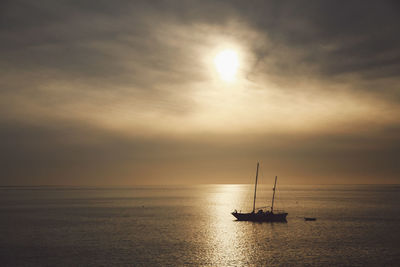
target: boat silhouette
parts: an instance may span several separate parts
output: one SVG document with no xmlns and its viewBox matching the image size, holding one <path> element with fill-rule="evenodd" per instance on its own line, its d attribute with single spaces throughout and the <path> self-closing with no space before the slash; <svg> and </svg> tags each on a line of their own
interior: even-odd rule
<svg viewBox="0 0 400 267">
<path fill-rule="evenodd" d="M 280 210 L 274 210 L 274 203 L 276 187 L 277 180 L 277 176 L 275 176 L 275 181 L 273 189 L 272 203 L 270 209 L 271 210 L 266 210 L 260 209 L 256 212 L 255 204 L 256 202 L 257 185 L 258 179 L 259 166 L 259 162 L 257 162 L 256 178 L 255 183 L 254 197 L 253 204 L 253 208 L 252 212 L 246 213 L 237 212 L 237 210 L 231 213 L 238 221 L 243 221 L 266 222 L 286 222 L 286 216 L 289 214 Z"/>
</svg>

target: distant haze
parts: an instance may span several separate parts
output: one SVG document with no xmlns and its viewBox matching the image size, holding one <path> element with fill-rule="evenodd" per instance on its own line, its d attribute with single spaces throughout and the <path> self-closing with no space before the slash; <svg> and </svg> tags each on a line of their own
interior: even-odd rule
<svg viewBox="0 0 400 267">
<path fill-rule="evenodd" d="M 285 184 L 400 183 L 400 4 L 396 1 L 120 1 L 40 1 L 2 1 L 0 7 L 0 185 L 111 185 L 221 183 L 252 183 L 257 160 L 261 162 L 263 174 L 270 181 L 277 174 Z M 219 76 L 214 63 L 216 56 L 223 50 L 234 51 L 239 65 L 234 78 L 228 81 Z"/>
</svg>

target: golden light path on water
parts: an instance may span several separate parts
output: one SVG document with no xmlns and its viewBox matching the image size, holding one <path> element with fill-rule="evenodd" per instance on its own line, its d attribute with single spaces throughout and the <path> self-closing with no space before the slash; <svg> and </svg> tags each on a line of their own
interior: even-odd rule
<svg viewBox="0 0 400 267">
<path fill-rule="evenodd" d="M 209 214 L 207 225 L 208 229 L 208 236 L 206 237 L 208 246 L 207 255 L 210 265 L 219 266 L 224 266 L 247 265 L 255 262 L 255 259 L 269 259 L 268 262 L 258 262 L 261 264 L 276 264 L 275 259 L 277 257 L 271 254 L 279 246 L 285 247 L 285 245 L 273 243 L 275 239 L 281 239 L 285 233 L 288 225 L 284 223 L 264 223 L 242 222 L 236 221 L 234 217 L 230 214 L 235 208 L 244 212 L 252 210 L 253 185 L 217 185 L 214 192 L 207 195 L 207 200 L 208 206 L 204 212 Z M 260 188 L 263 195 L 257 202 L 256 206 L 262 205 L 265 206 L 269 203 L 269 186 Z M 260 246 L 264 248 L 261 251 Z"/>
<path fill-rule="evenodd" d="M 213 195 L 213 199 L 211 200 L 212 206 L 212 216 L 210 216 L 210 240 L 212 240 L 210 249 L 212 256 L 212 262 L 221 264 L 224 263 L 229 265 L 233 264 L 239 258 L 241 263 L 245 263 L 248 255 L 244 242 L 240 242 L 241 238 L 240 230 L 237 228 L 238 224 L 232 222 L 234 218 L 230 214 L 232 211 L 232 207 L 236 206 L 241 202 L 243 203 L 243 193 L 240 186 L 231 185 L 229 186 L 222 186 L 216 190 L 220 191 Z M 223 218 L 220 217 L 223 213 Z M 230 202 L 233 205 L 229 205 Z"/>
<path fill-rule="evenodd" d="M 212 203 L 211 215 L 209 219 L 210 231 L 210 235 L 209 240 L 212 262 L 216 264 L 233 265 L 238 263 L 243 264 L 249 263 L 252 255 L 252 244 L 247 242 L 253 237 L 246 235 L 253 235 L 254 231 L 243 231 L 243 226 L 249 223 L 236 222 L 231 214 L 233 207 L 241 207 L 247 200 L 248 186 L 243 187 L 242 185 L 222 185 L 217 188 L 217 192 L 212 195 L 211 203 Z"/>
</svg>

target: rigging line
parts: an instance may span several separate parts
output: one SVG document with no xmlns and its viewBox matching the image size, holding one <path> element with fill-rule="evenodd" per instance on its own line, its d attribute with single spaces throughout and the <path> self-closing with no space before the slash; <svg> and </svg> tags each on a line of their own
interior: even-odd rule
<svg viewBox="0 0 400 267">
<path fill-rule="evenodd" d="M 263 186 L 265 193 L 268 192 L 268 198 L 265 194 L 265 201 L 264 199 L 266 206 L 263 207 L 270 209 L 272 205 L 272 202 L 271 197 L 273 196 L 269 194 L 271 194 L 270 191 L 270 185 L 269 180 L 268 182 L 264 182 Z M 263 170 L 261 171 L 263 178 L 264 178 L 264 174 Z M 275 201 L 276 203 L 276 198 Z M 262 179 L 264 180 L 266 179 Z"/>
<path fill-rule="evenodd" d="M 245 191 L 244 196 L 245 197 L 241 204 L 242 210 L 246 210 L 249 208 L 248 203 L 252 203 L 253 194 L 254 194 L 253 188 L 254 182 L 254 174 L 249 172 L 248 176 L 247 174 L 248 179 L 246 184 L 243 185 L 243 190 Z"/>
<path fill-rule="evenodd" d="M 276 189 L 277 193 L 276 191 L 278 198 L 278 203 L 282 203 L 279 205 L 283 208 L 287 207 L 286 206 L 284 198 L 284 195 L 282 198 L 282 194 L 279 192 L 281 192 L 278 186 L 277 187 Z"/>
<path fill-rule="evenodd" d="M 263 170 L 260 163 L 261 162 L 257 162 L 260 164 L 260 167 L 258 173 L 258 187 L 257 189 L 258 203 L 260 203 L 260 198 L 262 201 L 262 195 L 263 187 L 262 183 L 263 179 L 262 180 L 263 176 Z M 262 208 L 263 207 L 256 206 L 256 208 L 257 210 Z"/>
<path fill-rule="evenodd" d="M 260 203 L 265 204 L 263 203 L 264 199 L 264 183 L 263 185 L 264 177 L 264 173 L 262 165 L 261 167 L 261 161 L 258 161 L 260 164 L 259 172 L 258 177 L 258 195 L 257 193 L 258 203 Z M 256 206 L 257 209 L 261 209 L 265 207 Z"/>
</svg>

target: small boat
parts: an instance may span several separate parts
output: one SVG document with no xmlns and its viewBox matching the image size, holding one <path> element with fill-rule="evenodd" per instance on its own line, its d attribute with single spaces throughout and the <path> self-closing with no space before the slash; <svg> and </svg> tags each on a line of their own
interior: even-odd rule
<svg viewBox="0 0 400 267">
<path fill-rule="evenodd" d="M 304 217 L 304 220 L 307 221 L 316 221 L 316 218 L 312 217 Z"/>
<path fill-rule="evenodd" d="M 255 204 L 256 202 L 256 198 L 257 186 L 259 167 L 259 163 L 257 162 L 256 178 L 253 204 L 253 208 L 252 212 L 247 213 L 243 213 L 235 211 L 231 213 L 238 221 L 243 221 L 266 222 L 286 222 L 286 216 L 289 214 L 283 211 L 274 210 L 274 202 L 276 187 L 277 180 L 277 176 L 275 177 L 275 181 L 274 185 L 273 190 L 272 202 L 270 210 L 266 210 L 260 209 L 256 212 Z"/>
</svg>

